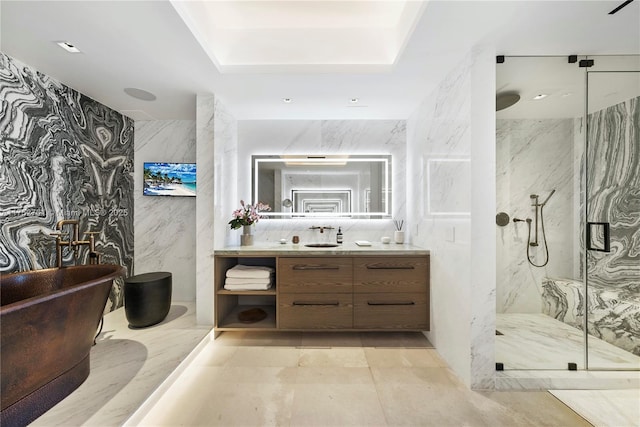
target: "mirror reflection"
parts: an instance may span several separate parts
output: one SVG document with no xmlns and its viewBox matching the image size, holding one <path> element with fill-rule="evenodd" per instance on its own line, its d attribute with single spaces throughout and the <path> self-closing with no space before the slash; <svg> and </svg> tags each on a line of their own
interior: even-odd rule
<svg viewBox="0 0 640 427">
<path fill-rule="evenodd" d="M 316 217 L 385 218 L 391 216 L 391 155 L 253 155 L 252 160 L 252 192 L 254 200 L 269 204 L 273 210 L 262 214 L 273 218 Z"/>
</svg>

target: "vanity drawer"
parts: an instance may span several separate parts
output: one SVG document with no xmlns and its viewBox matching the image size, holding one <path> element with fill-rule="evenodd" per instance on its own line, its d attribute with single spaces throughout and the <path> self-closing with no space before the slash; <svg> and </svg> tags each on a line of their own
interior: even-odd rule
<svg viewBox="0 0 640 427">
<path fill-rule="evenodd" d="M 340 257 L 307 257 L 297 258 L 279 258 L 277 270 L 278 280 L 277 286 L 280 293 L 351 293 L 353 288 L 352 259 Z"/>
<path fill-rule="evenodd" d="M 429 268 L 428 257 L 368 257 L 366 258 L 354 258 L 354 292 L 359 293 L 382 292 L 427 292 L 429 280 Z"/>
<path fill-rule="evenodd" d="M 353 298 L 352 294 L 318 294 L 304 293 L 302 294 L 281 294 L 278 298 L 278 309 L 279 323 L 278 327 L 284 329 L 330 329 L 353 328 Z"/>
<path fill-rule="evenodd" d="M 426 293 L 410 293 L 354 294 L 354 328 L 371 329 L 408 329 L 429 330 L 428 297 Z"/>
</svg>

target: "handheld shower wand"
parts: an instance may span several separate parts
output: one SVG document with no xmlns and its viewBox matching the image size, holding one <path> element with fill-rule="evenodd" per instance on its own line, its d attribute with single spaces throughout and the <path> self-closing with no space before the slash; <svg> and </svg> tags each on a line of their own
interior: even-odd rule
<svg viewBox="0 0 640 427">
<path fill-rule="evenodd" d="M 555 192 L 557 190 L 553 189 L 542 204 L 541 205 L 542 208 L 548 201 Z"/>
<path fill-rule="evenodd" d="M 535 221 L 534 225 L 535 229 L 535 238 L 533 242 L 531 240 L 531 231 L 532 221 L 529 217 L 525 220 L 514 218 L 513 222 L 521 222 L 526 221 L 528 228 L 528 240 L 526 248 L 526 254 L 528 262 L 533 266 L 538 267 L 543 267 L 549 262 L 549 254 L 544 223 L 543 209 L 544 207 L 556 190 L 554 188 L 542 203 L 539 203 L 539 195 L 535 194 L 529 195 L 532 202 L 531 206 L 535 207 Z M 530 247 L 535 247 L 539 246 L 538 237 L 538 222 L 540 223 L 542 234 L 542 239 L 544 247 L 545 258 L 543 264 L 535 264 L 532 260 L 530 254 Z"/>
</svg>

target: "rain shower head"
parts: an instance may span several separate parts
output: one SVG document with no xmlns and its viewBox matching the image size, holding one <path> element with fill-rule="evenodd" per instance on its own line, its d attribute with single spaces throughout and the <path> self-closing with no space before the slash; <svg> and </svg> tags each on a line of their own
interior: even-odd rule
<svg viewBox="0 0 640 427">
<path fill-rule="evenodd" d="M 506 92 L 504 93 L 500 93 L 496 95 L 496 111 L 500 111 L 510 107 L 517 103 L 520 99 L 520 95 L 516 93 L 512 92 Z"/>
</svg>

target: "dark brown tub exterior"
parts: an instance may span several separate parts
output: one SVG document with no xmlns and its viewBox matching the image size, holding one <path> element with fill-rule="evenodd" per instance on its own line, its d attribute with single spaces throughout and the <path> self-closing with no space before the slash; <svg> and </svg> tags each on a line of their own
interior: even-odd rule
<svg viewBox="0 0 640 427">
<path fill-rule="evenodd" d="M 114 279 L 123 275 L 124 269 L 116 265 L 84 265 L 0 275 L 0 346 L 1 406 L 0 423 L 3 427 L 27 425 L 75 390 L 89 375 L 89 354 Z"/>
</svg>

